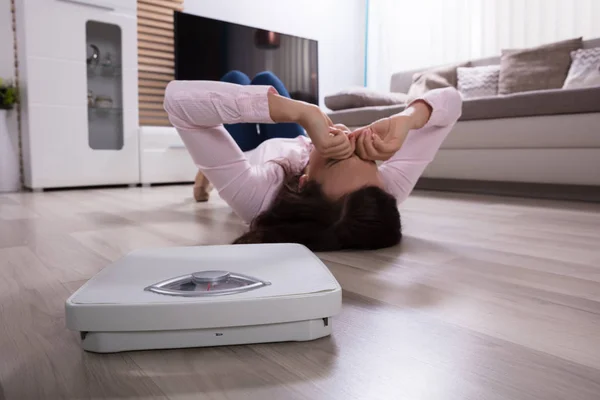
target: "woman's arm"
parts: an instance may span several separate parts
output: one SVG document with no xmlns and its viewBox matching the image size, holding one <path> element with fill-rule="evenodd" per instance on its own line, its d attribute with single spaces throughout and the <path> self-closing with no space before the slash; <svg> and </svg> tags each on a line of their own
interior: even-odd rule
<svg viewBox="0 0 600 400">
<path fill-rule="evenodd" d="M 392 120 L 397 120 L 406 119 L 410 130 L 420 129 L 423 128 L 430 118 L 433 110 L 431 106 L 426 101 L 418 99 L 413 102 L 402 112 L 392 117 Z"/>
<path fill-rule="evenodd" d="M 364 128 L 360 129 L 350 134 L 356 139 L 356 152 L 358 156 L 365 160 L 378 161 L 386 161 L 393 157 L 397 151 L 401 148 L 410 130 L 420 129 L 426 124 L 430 117 L 432 112 L 431 106 L 423 100 L 417 100 L 412 103 L 402 112 L 392 116 L 381 119 Z"/>
<path fill-rule="evenodd" d="M 268 96 L 270 113 L 271 118 L 276 122 L 295 122 L 300 124 L 306 131 L 317 151 L 324 157 L 335 159 L 344 159 L 350 157 L 354 152 L 354 147 L 345 132 L 335 127 L 331 120 L 318 106 L 280 96 L 275 92 L 269 92 Z"/>
<path fill-rule="evenodd" d="M 400 149 L 379 167 L 379 170 L 387 191 L 392 194 L 401 202 L 407 198 L 425 169 L 435 156 L 441 145 L 456 123 L 462 112 L 462 99 L 460 93 L 455 88 L 436 89 L 428 92 L 409 107 L 406 114 L 398 116 L 396 122 L 408 124 Z"/>
<path fill-rule="evenodd" d="M 163 105 L 169 116 L 169 119 L 180 135 L 198 169 L 211 181 L 221 196 L 234 210 L 238 215 L 248 222 L 261 212 L 263 207 L 277 191 L 283 179 L 283 170 L 274 163 L 252 166 L 238 146 L 223 126 L 224 123 L 273 123 L 267 94 L 273 89 L 266 86 L 244 86 L 214 81 L 173 81 L 168 84 Z"/>
</svg>

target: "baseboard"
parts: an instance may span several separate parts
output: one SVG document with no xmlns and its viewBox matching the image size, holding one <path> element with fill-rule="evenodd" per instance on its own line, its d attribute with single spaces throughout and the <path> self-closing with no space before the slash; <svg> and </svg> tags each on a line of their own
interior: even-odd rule
<svg viewBox="0 0 600 400">
<path fill-rule="evenodd" d="M 545 199 L 578 201 L 587 202 L 600 202 L 600 186 L 567 185 L 512 182 L 479 181 L 473 180 L 438 179 L 433 178 L 421 178 L 418 182 L 415 188 L 424 190 L 457 192 L 483 194 L 503 196 L 536 198 Z"/>
</svg>

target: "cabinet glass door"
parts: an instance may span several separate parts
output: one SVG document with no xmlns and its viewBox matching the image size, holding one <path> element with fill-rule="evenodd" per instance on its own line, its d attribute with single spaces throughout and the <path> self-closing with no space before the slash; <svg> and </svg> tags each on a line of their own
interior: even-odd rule
<svg viewBox="0 0 600 400">
<path fill-rule="evenodd" d="M 86 25 L 87 67 L 88 138 L 90 147 L 95 150 L 121 150 L 124 144 L 122 66 L 122 49 L 121 30 L 119 26 L 96 21 L 88 21 Z"/>
</svg>

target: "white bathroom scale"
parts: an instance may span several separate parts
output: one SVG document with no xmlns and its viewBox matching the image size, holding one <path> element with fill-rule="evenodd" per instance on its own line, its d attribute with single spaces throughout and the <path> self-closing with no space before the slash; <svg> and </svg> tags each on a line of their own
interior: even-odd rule
<svg viewBox="0 0 600 400">
<path fill-rule="evenodd" d="M 255 244 L 249 245 L 161 248 L 132 252 L 105 268 L 74 293 L 66 302 L 66 324 L 69 329 L 80 332 L 82 347 L 87 351 L 105 353 L 140 350 L 213 346 L 288 341 L 307 341 L 331 335 L 332 319 L 341 309 L 341 287 L 325 265 L 306 247 L 294 244 Z"/>
</svg>

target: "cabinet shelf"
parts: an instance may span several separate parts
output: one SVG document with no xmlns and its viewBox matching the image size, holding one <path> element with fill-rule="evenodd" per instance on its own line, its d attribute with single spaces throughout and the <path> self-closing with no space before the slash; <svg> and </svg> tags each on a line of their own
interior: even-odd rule
<svg viewBox="0 0 600 400">
<path fill-rule="evenodd" d="M 122 75 L 122 70 L 120 65 L 109 66 L 105 66 L 101 65 L 93 66 L 87 65 L 87 74 L 89 78 L 96 77 L 118 77 Z"/>
<path fill-rule="evenodd" d="M 109 107 L 111 108 L 105 107 L 88 107 L 88 112 L 91 114 L 96 114 L 100 115 L 105 114 L 121 114 L 123 113 L 123 109 L 119 107 Z"/>
</svg>

